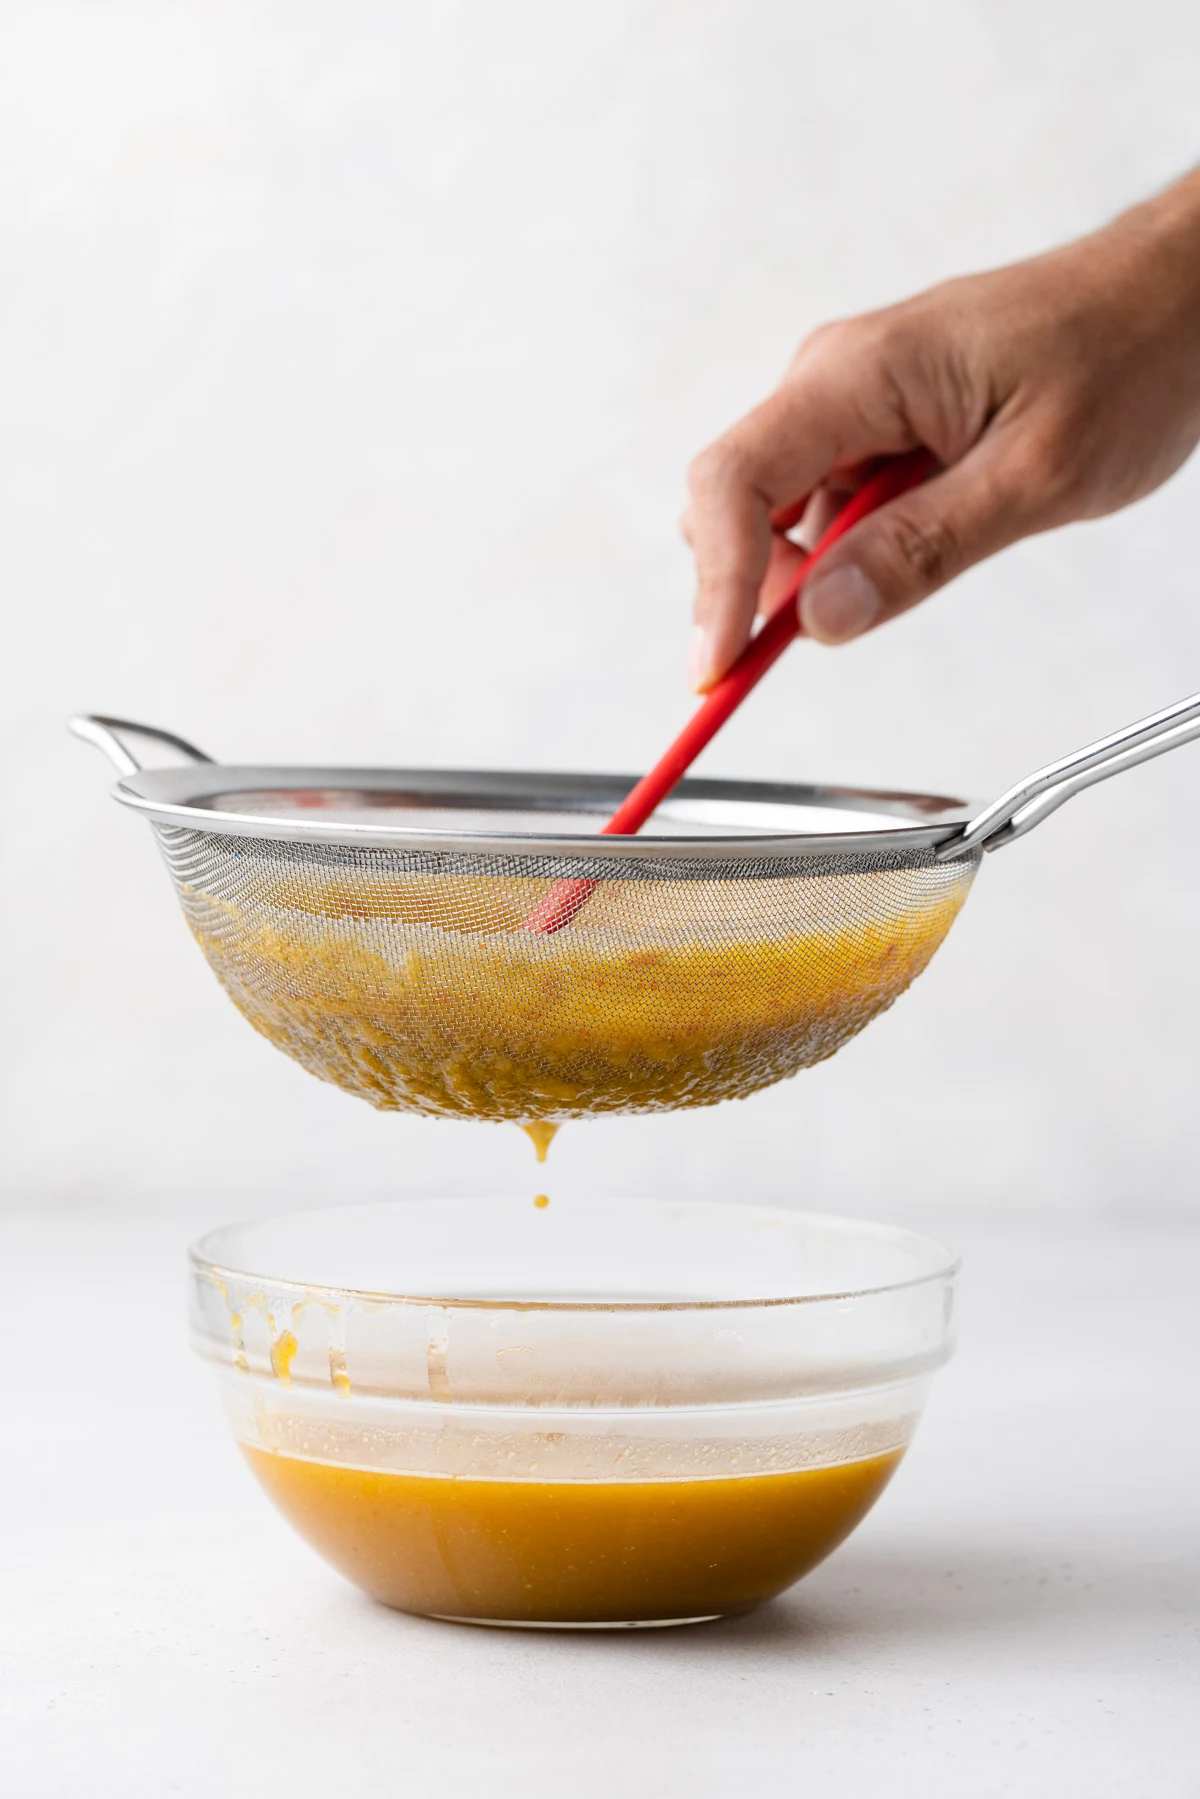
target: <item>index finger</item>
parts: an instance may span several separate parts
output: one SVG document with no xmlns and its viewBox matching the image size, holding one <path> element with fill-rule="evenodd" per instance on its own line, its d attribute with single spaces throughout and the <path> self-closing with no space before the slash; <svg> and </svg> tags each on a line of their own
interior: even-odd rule
<svg viewBox="0 0 1200 1799">
<path fill-rule="evenodd" d="M 697 577 L 692 673 L 695 687 L 703 692 L 724 673 L 748 641 L 770 557 L 773 512 L 788 520 L 800 501 L 834 469 L 911 447 L 914 439 L 901 418 L 885 404 L 864 356 L 806 356 L 776 392 L 700 454 L 689 471 L 691 498 L 686 529 L 696 557 Z"/>
</svg>

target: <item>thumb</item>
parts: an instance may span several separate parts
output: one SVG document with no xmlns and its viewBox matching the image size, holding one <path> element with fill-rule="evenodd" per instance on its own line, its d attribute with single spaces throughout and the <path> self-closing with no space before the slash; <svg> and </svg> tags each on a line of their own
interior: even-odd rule
<svg viewBox="0 0 1200 1799">
<path fill-rule="evenodd" d="M 817 641 L 832 645 L 848 642 L 914 606 L 973 565 L 1038 527 L 1028 491 L 1017 481 L 999 444 L 985 438 L 962 460 L 860 522 L 821 558 L 802 590 L 799 603 L 803 630 Z"/>
</svg>

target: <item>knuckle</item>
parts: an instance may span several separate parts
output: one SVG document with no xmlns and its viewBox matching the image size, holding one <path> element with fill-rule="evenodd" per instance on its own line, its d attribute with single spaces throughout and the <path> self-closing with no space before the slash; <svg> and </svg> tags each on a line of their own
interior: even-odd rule
<svg viewBox="0 0 1200 1799">
<path fill-rule="evenodd" d="M 802 387 L 839 401 L 839 412 L 853 416 L 869 436 L 880 432 L 887 441 L 904 436 L 907 408 L 905 399 L 908 329 L 900 310 L 893 307 L 823 324 L 804 341 L 793 360 L 786 380 L 793 389 Z"/>
<path fill-rule="evenodd" d="M 798 353 L 810 352 L 824 348 L 843 339 L 850 328 L 850 320 L 840 319 L 826 320 L 809 332 L 802 342 Z"/>
<path fill-rule="evenodd" d="M 915 579 L 923 588 L 934 589 L 952 578 L 962 564 L 962 545 L 956 529 L 945 518 L 919 517 L 901 510 L 893 520 L 892 537 L 896 557 L 903 575 L 909 580 Z"/>
<path fill-rule="evenodd" d="M 864 357 L 889 355 L 906 340 L 908 319 L 902 306 L 894 306 L 867 312 L 849 318 L 833 321 L 814 334 L 812 341 L 822 355 L 851 357 L 857 360 Z"/>
<path fill-rule="evenodd" d="M 824 322 L 806 336 L 794 354 L 791 365 L 791 372 L 809 371 L 814 367 L 840 359 L 844 354 L 852 353 L 860 340 L 867 320 L 861 319 L 840 319 Z"/>
<path fill-rule="evenodd" d="M 687 481 L 689 492 L 694 498 L 701 499 L 716 489 L 726 486 L 736 472 L 739 460 L 736 452 L 728 440 L 721 438 L 709 445 L 694 458 L 688 468 Z"/>
</svg>

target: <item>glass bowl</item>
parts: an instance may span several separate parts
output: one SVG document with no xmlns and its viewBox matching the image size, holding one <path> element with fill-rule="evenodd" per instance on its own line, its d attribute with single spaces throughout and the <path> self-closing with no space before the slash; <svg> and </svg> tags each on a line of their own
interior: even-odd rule
<svg viewBox="0 0 1200 1799">
<path fill-rule="evenodd" d="M 642 1201 L 548 1202 L 506 1199 L 397 1202 L 313 1211 L 214 1231 L 192 1250 L 191 1319 L 194 1346 L 214 1365 L 233 1432 L 255 1475 L 287 1519 L 330 1563 L 380 1601 L 403 1610 L 465 1622 L 562 1628 L 678 1624 L 744 1611 L 780 1593 L 830 1553 L 868 1512 L 908 1448 L 932 1377 L 952 1350 L 956 1259 L 933 1240 L 893 1227 L 763 1207 Z"/>
</svg>

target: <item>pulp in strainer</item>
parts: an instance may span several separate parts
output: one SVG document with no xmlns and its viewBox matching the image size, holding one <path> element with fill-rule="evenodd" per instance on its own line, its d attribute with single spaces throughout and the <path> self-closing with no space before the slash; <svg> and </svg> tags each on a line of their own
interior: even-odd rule
<svg viewBox="0 0 1200 1799">
<path fill-rule="evenodd" d="M 192 930 L 226 990 L 257 1030 L 312 1072 L 381 1108 L 491 1120 L 558 1120 L 597 1113 L 660 1111 L 742 1097 L 830 1056 L 900 994 L 927 965 L 965 899 L 975 865 L 935 863 L 766 879 L 606 879 L 567 929 L 544 936 L 521 927 L 553 881 L 515 875 L 381 874 L 350 850 L 345 871 L 286 861 L 275 846 L 242 843 L 218 882 L 176 877 Z"/>
</svg>

